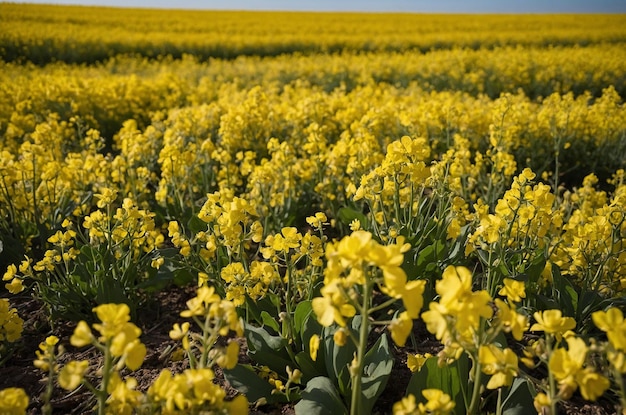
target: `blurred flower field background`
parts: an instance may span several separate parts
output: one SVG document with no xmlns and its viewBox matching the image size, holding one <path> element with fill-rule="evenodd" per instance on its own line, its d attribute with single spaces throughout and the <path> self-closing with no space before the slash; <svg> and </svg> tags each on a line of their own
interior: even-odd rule
<svg viewBox="0 0 626 415">
<path fill-rule="evenodd" d="M 452 15 L 187 11 L 0 4 L 0 276 L 0 413 L 197 414 L 293 413 L 300 414 L 552 414 L 563 413 L 626 414 L 626 107 L 626 17 L 622 15 Z"/>
</svg>

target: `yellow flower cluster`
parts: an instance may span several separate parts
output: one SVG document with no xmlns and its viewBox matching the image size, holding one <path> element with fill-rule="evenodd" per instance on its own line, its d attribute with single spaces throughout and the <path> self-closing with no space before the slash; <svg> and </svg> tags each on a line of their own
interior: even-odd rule
<svg viewBox="0 0 626 415">
<path fill-rule="evenodd" d="M 0 41 L 4 53 L 10 61 L 22 56 L 39 63 L 49 62 L 54 57 L 72 62 L 92 61 L 120 54 L 134 53 L 149 56 L 168 54 L 179 57 L 184 53 L 193 53 L 200 56 L 229 57 L 248 54 L 275 55 L 297 51 L 336 52 L 346 50 L 425 50 L 454 46 L 474 48 L 480 45 L 487 47 L 521 44 L 543 46 L 617 42 L 624 41 L 624 32 L 619 15 L 576 16 L 572 15 L 548 16 L 478 15 L 469 20 L 457 15 L 385 14 L 343 13 L 330 15 L 326 13 L 307 14 L 290 12 L 169 11 L 165 13 L 154 10 L 138 9 L 121 12 L 107 8 L 45 7 L 5 4 L 0 11 L 6 28 Z M 110 29 L 121 17 L 128 23 L 122 28 Z M 39 22 L 36 31 L 27 24 L 33 21 Z M 52 55 L 51 49 L 60 50 L 58 55 Z"/>
<path fill-rule="evenodd" d="M 8 415 L 25 415 L 29 404 L 29 399 L 25 391 L 20 388 L 9 388 L 0 390 L 0 413 Z"/>
<path fill-rule="evenodd" d="M 2 298 L 0 301 L 0 352 L 5 352 L 4 348 L 6 347 L 5 343 L 13 343 L 20 339 L 23 328 L 23 321 L 18 314 L 16 309 L 10 307 L 9 299 Z M 0 359 L 3 357 L 4 353 L 1 354 Z"/>
<path fill-rule="evenodd" d="M 626 320 L 623 315 L 622 311 L 617 308 L 610 308 L 606 311 L 597 311 L 591 315 L 595 325 L 607 334 L 608 341 L 610 346 L 607 351 L 607 357 L 611 365 L 615 368 L 618 373 L 622 374 L 626 373 Z"/>
<path fill-rule="evenodd" d="M 613 181 L 615 188 L 612 197 L 608 198 L 604 191 L 596 191 L 593 186 L 599 181 L 594 174 L 586 177 L 581 188 L 569 196 L 567 205 L 570 210 L 569 217 L 563 228 L 562 240 L 553 254 L 553 261 L 560 267 L 575 278 L 580 285 L 592 286 L 609 295 L 624 290 L 626 286 L 626 187 L 624 181 L 624 170 L 620 170 L 615 173 Z"/>
<path fill-rule="evenodd" d="M 411 247 L 404 243 L 400 236 L 394 244 L 382 245 L 375 241 L 369 232 L 358 230 L 336 243 L 330 243 L 326 247 L 327 266 L 324 271 L 324 285 L 321 290 L 322 296 L 313 299 L 312 306 L 320 324 L 326 327 L 335 323 L 342 327 L 346 327 L 346 319 L 354 316 L 361 307 L 359 300 L 361 287 L 376 284 L 381 291 L 393 299 L 401 299 L 405 309 L 389 326 L 394 343 L 403 346 L 413 326 L 413 319 L 417 318 L 422 307 L 425 281 L 419 280 L 407 281 L 407 275 L 401 267 L 404 257 L 403 253 Z M 376 268 L 382 272 L 382 278 L 378 277 L 375 272 Z"/>
<path fill-rule="evenodd" d="M 487 385 L 487 389 L 495 389 L 512 384 L 513 379 L 518 375 L 518 357 L 510 348 L 495 344 L 495 337 L 502 332 L 510 332 L 516 340 L 521 340 L 529 325 L 527 317 L 517 312 L 516 305 L 525 295 L 524 284 L 507 278 L 498 294 L 507 298 L 507 302 L 499 298 L 493 300 L 486 290 L 472 291 L 472 274 L 467 268 L 450 266 L 444 270 L 442 279 L 436 282 L 436 291 L 439 295 L 439 301 L 429 303 L 429 310 L 421 314 L 428 330 L 444 345 L 444 349 L 438 354 L 439 364 L 450 363 L 458 359 L 464 351 L 471 356 L 483 373 L 491 376 Z M 408 361 L 419 370 L 424 358 L 414 357 Z"/>
<path fill-rule="evenodd" d="M 244 415 L 248 413 L 248 402 L 244 395 L 239 395 L 230 401 L 225 401 L 226 392 L 213 382 L 215 374 L 209 367 L 200 369 L 190 369 L 178 374 L 173 374 L 167 369 L 163 370 L 147 391 L 148 400 L 161 409 L 159 413 L 171 415 L 194 413 L 198 411 L 208 411 L 212 413 L 225 413 L 235 415 Z"/>
<path fill-rule="evenodd" d="M 424 389 L 422 393 L 427 402 L 423 403 L 416 403 L 415 396 L 411 394 L 401 400 L 393 405 L 393 415 L 447 415 L 452 414 L 456 404 L 451 400 L 450 396 L 437 389 Z"/>
</svg>

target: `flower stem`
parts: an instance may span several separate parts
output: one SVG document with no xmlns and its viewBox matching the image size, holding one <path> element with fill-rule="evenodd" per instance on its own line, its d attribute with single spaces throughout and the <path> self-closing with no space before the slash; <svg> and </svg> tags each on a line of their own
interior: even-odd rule
<svg viewBox="0 0 626 415">
<path fill-rule="evenodd" d="M 474 380 L 471 400 L 470 405 L 467 409 L 467 414 L 473 414 L 477 413 L 478 408 L 480 400 L 481 374 L 482 368 L 477 356 L 473 359 L 474 363 Z"/>
<path fill-rule="evenodd" d="M 98 392 L 98 415 L 105 415 L 106 402 L 108 395 L 107 390 L 112 367 L 112 358 L 110 350 L 112 340 L 109 339 L 104 349 L 104 362 L 102 376 L 102 382 L 100 386 L 100 390 Z"/>
<path fill-rule="evenodd" d="M 365 282 L 362 300 L 362 307 L 361 314 L 362 318 L 359 336 L 359 343 L 357 348 L 356 363 L 356 368 L 351 368 L 352 388 L 350 415 L 359 415 L 362 413 L 361 409 L 362 397 L 361 399 L 362 379 L 364 361 L 364 357 L 366 353 L 369 328 L 369 305 L 372 286 L 369 281 Z"/>
</svg>

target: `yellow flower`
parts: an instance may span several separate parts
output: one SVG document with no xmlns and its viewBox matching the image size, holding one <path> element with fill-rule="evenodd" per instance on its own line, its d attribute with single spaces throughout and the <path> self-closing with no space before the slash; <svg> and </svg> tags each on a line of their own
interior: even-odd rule
<svg viewBox="0 0 626 415">
<path fill-rule="evenodd" d="M 553 351 L 549 359 L 549 363 L 548 363 L 550 370 L 554 375 L 557 380 L 562 381 L 566 380 L 571 381 L 578 371 L 581 370 L 585 362 L 588 349 L 583 339 L 575 337 L 571 337 L 566 339 L 569 349 L 559 348 Z"/>
<path fill-rule="evenodd" d="M 159 269 L 164 263 L 164 259 L 163 257 L 159 257 L 154 259 L 151 261 L 151 267 L 157 269 Z"/>
<path fill-rule="evenodd" d="M 551 401 L 549 397 L 544 393 L 539 392 L 535 397 L 534 400 L 534 406 L 537 412 L 537 413 L 542 414 L 547 412 L 545 411 L 549 411 L 551 405 Z"/>
<path fill-rule="evenodd" d="M 302 238 L 302 235 L 298 233 L 297 228 L 293 227 L 285 227 L 281 229 L 281 234 L 275 235 L 272 245 L 272 249 L 275 251 L 280 252 L 278 251 L 286 252 L 293 248 L 297 248 L 300 246 L 300 242 Z"/>
<path fill-rule="evenodd" d="M 553 310 L 546 310 L 542 312 L 535 312 L 533 316 L 537 322 L 529 329 L 532 331 L 542 331 L 559 336 L 563 335 L 566 331 L 571 330 L 577 325 L 574 319 L 570 317 L 563 317 L 561 310 L 555 309 Z"/>
<path fill-rule="evenodd" d="M 0 413 L 7 415 L 25 415 L 28 407 L 29 399 L 26 393 L 23 389 L 13 387 L 0 390 Z"/>
<path fill-rule="evenodd" d="M 524 333 L 529 327 L 528 317 L 518 313 L 503 301 L 499 299 L 495 299 L 495 304 L 498 310 L 497 317 L 504 327 L 505 332 L 511 332 L 513 336 L 516 340 L 521 340 Z"/>
<path fill-rule="evenodd" d="M 505 278 L 503 281 L 504 285 L 502 289 L 497 293 L 502 296 L 506 296 L 510 302 L 520 302 L 522 298 L 525 298 L 525 286 L 523 282 L 519 281 L 509 278 Z"/>
<path fill-rule="evenodd" d="M 513 379 L 518 373 L 518 359 L 515 353 L 510 348 L 501 349 L 492 344 L 479 347 L 479 362 L 481 362 L 483 374 L 492 375 L 487 385 L 487 389 L 496 389 L 505 386 L 511 385 Z"/>
<path fill-rule="evenodd" d="M 10 307 L 9 299 L 0 299 L 0 342 L 5 341 L 12 343 L 19 339 L 23 330 L 23 321 L 19 316 L 16 309 Z"/>
<path fill-rule="evenodd" d="M 620 326 L 624 323 L 624 319 L 623 314 L 620 309 L 615 307 L 611 307 L 606 311 L 597 311 L 592 314 L 592 319 L 595 325 L 606 333 Z"/>
<path fill-rule="evenodd" d="M 118 357 L 123 355 L 127 345 L 137 340 L 141 333 L 140 329 L 132 323 L 129 322 L 122 325 L 112 339 L 110 348 L 112 356 Z"/>
<path fill-rule="evenodd" d="M 8 281 L 13 279 L 17 273 L 17 269 L 16 265 L 12 264 L 8 266 L 6 271 L 3 276 L 2 280 L 4 281 Z"/>
<path fill-rule="evenodd" d="M 123 356 L 123 358 L 120 363 L 123 361 L 127 368 L 133 371 L 140 368 L 147 353 L 146 346 L 138 340 L 136 340 L 126 345 Z"/>
<path fill-rule="evenodd" d="M 302 372 L 298 369 L 294 369 L 292 370 L 288 365 L 286 368 L 287 375 L 290 382 L 298 384 L 301 382 L 302 378 Z"/>
<path fill-rule="evenodd" d="M 576 382 L 579 386 L 581 394 L 585 400 L 594 401 L 604 394 L 605 391 L 609 388 L 610 384 L 609 380 L 604 376 L 595 372 L 588 368 L 579 371 L 576 376 Z"/>
<path fill-rule="evenodd" d="M 93 309 L 96 313 L 102 324 L 93 324 L 94 329 L 98 330 L 102 336 L 106 339 L 112 338 L 118 333 L 122 326 L 126 324 L 130 319 L 130 307 L 126 304 L 102 304 Z"/>
<path fill-rule="evenodd" d="M 90 329 L 89 325 L 84 321 L 80 321 L 77 325 L 70 339 L 71 344 L 76 347 L 83 347 L 92 343 L 93 339 L 93 336 Z"/>
<path fill-rule="evenodd" d="M 208 284 L 209 276 L 209 275 L 203 272 L 199 272 L 198 275 L 198 287 L 201 287 Z"/>
<path fill-rule="evenodd" d="M 448 321 L 446 315 L 449 311 L 439 303 L 435 302 L 431 302 L 429 305 L 429 310 L 425 312 L 421 316 L 426 325 L 429 332 L 435 334 L 436 338 L 443 343 L 447 342 L 443 340 L 449 336 Z"/>
<path fill-rule="evenodd" d="M 206 306 L 213 303 L 222 301 L 219 295 L 215 293 L 214 287 L 210 287 L 206 285 L 198 288 L 196 297 L 188 300 L 186 304 L 188 309 L 180 313 L 181 316 L 186 318 L 191 317 L 195 315 L 204 315 L 205 313 Z"/>
<path fill-rule="evenodd" d="M 328 220 L 326 215 L 322 212 L 318 212 L 313 216 L 311 216 L 306 218 L 306 222 L 314 228 L 321 228 L 323 223 L 324 225 Z"/>
<path fill-rule="evenodd" d="M 190 345 L 189 342 L 188 334 L 190 326 L 190 322 L 184 322 L 182 325 L 175 323 L 172 330 L 170 330 L 169 335 L 171 339 L 176 340 L 182 340 L 184 350 L 189 350 Z"/>
<path fill-rule="evenodd" d="M 341 347 L 343 346 L 347 343 L 348 337 L 347 333 L 345 328 L 341 328 L 337 330 L 336 330 L 333 336 L 334 343 L 339 346 Z"/>
<path fill-rule="evenodd" d="M 351 305 L 345 302 L 346 301 L 337 284 L 326 284 L 321 291 L 323 297 L 317 297 L 312 300 L 312 307 L 320 324 L 326 327 L 330 326 L 334 321 L 342 327 L 346 327 L 346 321 L 344 317 L 352 318 L 356 313 L 356 309 Z M 337 299 L 337 304 L 333 301 Z"/>
<path fill-rule="evenodd" d="M 423 295 L 426 283 L 424 280 L 414 280 L 416 281 L 411 281 L 406 284 L 402 293 L 402 300 L 408 314 L 411 318 L 416 319 L 421 311 L 423 304 Z"/>
<path fill-rule="evenodd" d="M 218 357 L 215 362 L 222 368 L 227 369 L 232 369 L 236 366 L 238 362 L 239 352 L 239 345 L 236 341 L 231 341 L 226 348 Z"/>
<path fill-rule="evenodd" d="M 137 386 L 137 380 L 131 377 L 122 380 L 117 372 L 113 372 L 108 385 L 107 392 L 109 393 L 109 397 L 107 400 L 107 413 L 114 413 L 120 415 L 131 415 L 139 403 L 142 393 L 135 390 Z"/>
<path fill-rule="evenodd" d="M 487 319 L 492 317 L 493 313 L 493 309 L 491 306 L 491 298 L 487 291 L 481 289 L 480 291 L 472 292 L 466 295 L 464 299 L 453 305 L 453 313 L 457 320 L 455 325 L 459 333 L 463 333 L 470 329 L 477 330 L 480 324 L 481 317 Z"/>
<path fill-rule="evenodd" d="M 604 312 L 604 311 L 593 312 L 592 317 L 593 321 L 596 326 L 607 333 L 608 340 L 615 349 L 618 350 L 626 351 L 626 321 L 620 309 L 613 307 Z"/>
<path fill-rule="evenodd" d="M 77 388 L 82 381 L 85 373 L 88 369 L 89 363 L 86 359 L 81 361 L 71 361 L 66 364 L 61 370 L 59 374 L 58 379 L 59 384 L 62 388 L 66 390 L 71 391 Z"/>
<path fill-rule="evenodd" d="M 361 229 L 361 224 L 359 220 L 360 219 L 354 219 L 350 222 L 349 227 L 351 231 L 356 231 Z"/>
<path fill-rule="evenodd" d="M 619 373 L 626 374 L 626 353 L 619 351 L 607 351 L 607 358 L 609 362 Z"/>
<path fill-rule="evenodd" d="M 313 361 L 316 361 L 320 343 L 320 338 L 317 334 L 313 334 L 315 335 L 312 335 L 309 341 L 310 355 Z"/>
<path fill-rule="evenodd" d="M 230 415 L 248 415 L 249 411 L 249 403 L 245 395 L 237 395 L 235 398 L 225 404 L 227 408 Z"/>
<path fill-rule="evenodd" d="M 429 353 L 425 353 L 424 355 L 418 354 L 407 354 L 407 366 L 411 372 L 418 372 L 432 355 Z"/>
<path fill-rule="evenodd" d="M 372 234 L 366 231 L 358 230 L 345 237 L 338 243 L 336 252 L 335 253 L 339 258 L 343 267 L 346 268 L 360 264 L 367 258 L 375 243 L 372 239 Z"/>
<path fill-rule="evenodd" d="M 451 400 L 450 396 L 438 389 L 426 389 L 421 392 L 427 400 L 426 404 L 419 404 L 419 409 L 425 414 L 431 414 L 446 415 L 451 414 L 456 404 Z"/>
<path fill-rule="evenodd" d="M 383 272 L 384 284 L 385 285 L 381 287 L 381 291 L 391 297 L 397 298 L 401 297 L 406 285 L 407 278 L 406 274 L 402 268 L 397 266 L 386 266 L 384 265 L 380 267 Z"/>
<path fill-rule="evenodd" d="M 468 268 L 463 267 L 447 266 L 443 273 L 441 280 L 437 281 L 436 286 L 436 291 L 441 297 L 439 303 L 444 306 L 458 303 L 458 300 L 471 292 L 472 282 L 472 275 Z"/>
<path fill-rule="evenodd" d="M 405 345 L 407 339 L 413 327 L 413 321 L 406 311 L 401 313 L 396 319 L 393 319 L 389 326 L 389 330 L 391 331 L 391 336 L 395 344 L 401 347 Z"/>
<path fill-rule="evenodd" d="M 59 340 L 57 336 L 51 335 L 46 338 L 45 341 L 39 344 L 39 350 L 35 351 L 37 359 L 33 362 L 34 366 L 44 371 L 48 371 L 50 368 L 50 362 L 55 358 L 54 353 L 54 349 Z"/>
<path fill-rule="evenodd" d="M 410 394 L 408 396 L 403 398 L 401 401 L 394 403 L 392 410 L 393 410 L 393 415 L 410 415 L 417 414 L 417 407 L 414 395 Z"/>
<path fill-rule="evenodd" d="M 10 283 L 6 284 L 5 283 L 5 288 L 12 294 L 17 294 L 23 291 L 24 289 L 25 288 L 21 279 L 17 277 L 12 279 Z"/>
</svg>

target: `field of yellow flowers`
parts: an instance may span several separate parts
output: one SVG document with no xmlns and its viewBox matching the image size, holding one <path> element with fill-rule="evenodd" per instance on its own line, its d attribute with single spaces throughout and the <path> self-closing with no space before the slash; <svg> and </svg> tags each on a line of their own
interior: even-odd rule
<svg viewBox="0 0 626 415">
<path fill-rule="evenodd" d="M 0 3 L 0 273 L 0 414 L 330 414 L 626 414 L 626 17 L 622 15 L 453 15 L 174 11 L 30 5 Z"/>
</svg>

